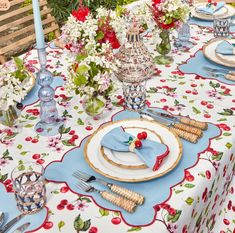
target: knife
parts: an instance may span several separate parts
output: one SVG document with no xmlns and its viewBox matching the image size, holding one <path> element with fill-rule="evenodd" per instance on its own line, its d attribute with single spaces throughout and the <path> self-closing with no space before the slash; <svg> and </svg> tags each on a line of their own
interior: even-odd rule
<svg viewBox="0 0 235 233">
<path fill-rule="evenodd" d="M 26 229 L 27 228 L 29 227 L 30 223 L 31 222 L 26 222 L 28 223 L 25 223 L 18 227 L 13 233 L 23 233 Z"/>
<path fill-rule="evenodd" d="M 1 228 L 0 229 L 0 233 L 5 233 L 15 224 L 26 215 L 22 213 L 23 214 L 21 214 L 17 216 L 11 220 L 5 225 Z"/>
<path fill-rule="evenodd" d="M 156 115 L 152 115 L 144 112 L 140 112 L 140 117 L 142 118 L 146 118 L 146 116 L 150 117 L 151 119 L 156 121 L 160 123 L 161 124 L 165 125 L 172 131 L 181 138 L 186 140 L 192 143 L 197 143 L 199 138 L 196 134 L 191 133 L 177 128 L 171 123 L 169 123 L 169 121 L 163 118 Z"/>
<path fill-rule="evenodd" d="M 158 117 L 166 118 L 166 119 L 175 123 L 179 122 L 180 123 L 188 125 L 202 130 L 206 130 L 208 128 L 208 124 L 206 122 L 202 122 L 190 119 L 189 117 L 177 116 L 173 116 L 169 114 L 158 112 L 151 109 L 148 109 L 147 111 L 152 114 L 155 115 L 160 116 Z M 194 132 L 188 131 L 189 132 L 196 134 L 198 134 Z M 183 129 L 186 131 L 188 130 Z"/>
</svg>

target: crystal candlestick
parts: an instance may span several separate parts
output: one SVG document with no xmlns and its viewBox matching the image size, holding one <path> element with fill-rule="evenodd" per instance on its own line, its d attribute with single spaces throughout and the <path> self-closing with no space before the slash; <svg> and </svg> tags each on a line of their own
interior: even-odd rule
<svg viewBox="0 0 235 233">
<path fill-rule="evenodd" d="M 57 134 L 60 126 L 63 125 L 63 121 L 58 118 L 58 111 L 56 105 L 56 101 L 54 100 L 55 92 L 51 85 L 53 81 L 53 77 L 52 73 L 47 70 L 46 67 L 46 53 L 45 48 L 41 49 L 38 49 L 38 54 L 40 65 L 41 66 L 40 70 L 37 74 L 37 80 L 38 84 L 42 87 L 39 90 L 38 94 L 40 101 L 40 121 L 36 124 L 35 128 L 36 132 L 43 136 L 53 136 Z"/>
</svg>

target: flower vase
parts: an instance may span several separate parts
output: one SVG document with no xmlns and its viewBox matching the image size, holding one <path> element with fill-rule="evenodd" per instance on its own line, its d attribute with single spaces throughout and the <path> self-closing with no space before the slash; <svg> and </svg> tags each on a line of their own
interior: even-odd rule
<svg viewBox="0 0 235 233">
<path fill-rule="evenodd" d="M 171 51 L 170 36 L 170 31 L 168 30 L 162 30 L 159 35 L 160 35 L 161 41 L 156 47 L 157 52 L 162 55 L 160 55 L 155 57 L 154 59 L 157 64 L 165 64 L 163 65 L 169 64 L 173 62 L 173 58 L 171 56 L 167 56 L 167 54 Z"/>
<path fill-rule="evenodd" d="M 83 100 L 83 108 L 87 115 L 94 119 L 92 120 L 98 120 L 102 114 L 104 110 L 106 105 L 106 101 L 105 101 L 104 97 L 100 96 L 99 95 L 95 96 L 86 95 L 84 99 Z"/>
<path fill-rule="evenodd" d="M 8 106 L 10 107 L 6 110 L 0 110 L 0 124 L 2 124 L 6 126 L 11 127 L 15 125 L 17 119 L 18 119 L 20 111 L 19 113 L 19 110 L 14 106 Z"/>
</svg>

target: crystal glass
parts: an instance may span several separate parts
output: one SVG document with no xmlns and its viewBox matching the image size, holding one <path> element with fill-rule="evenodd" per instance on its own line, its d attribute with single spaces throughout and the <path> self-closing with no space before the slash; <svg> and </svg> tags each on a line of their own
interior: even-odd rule
<svg viewBox="0 0 235 233">
<path fill-rule="evenodd" d="M 157 43 L 156 49 L 159 54 L 161 54 L 160 56 L 156 56 L 154 59 L 157 64 L 165 64 L 163 65 L 169 64 L 173 62 L 173 58 L 171 56 L 167 56 L 167 54 L 171 51 L 170 36 L 170 31 L 168 30 L 162 30 L 159 35 L 161 39 L 161 41 L 158 45 Z"/>
<path fill-rule="evenodd" d="M 44 175 L 44 168 L 40 164 L 32 163 L 25 163 L 18 166 L 12 171 L 11 176 L 15 193 L 16 203 L 17 201 L 17 206 L 20 211 L 25 214 L 32 214 L 38 212 L 45 206 L 46 202 L 46 191 Z"/>
<path fill-rule="evenodd" d="M 137 111 L 137 112 L 142 110 L 145 108 L 146 100 L 146 81 L 141 81 L 143 82 L 139 82 L 131 83 L 123 82 L 123 94 L 124 96 L 126 109 L 132 111 Z"/>
<path fill-rule="evenodd" d="M 216 17 L 215 16 L 213 25 L 214 33 L 214 37 L 229 37 L 230 31 L 231 18 L 230 17 L 228 18 L 224 18 Z"/>
</svg>

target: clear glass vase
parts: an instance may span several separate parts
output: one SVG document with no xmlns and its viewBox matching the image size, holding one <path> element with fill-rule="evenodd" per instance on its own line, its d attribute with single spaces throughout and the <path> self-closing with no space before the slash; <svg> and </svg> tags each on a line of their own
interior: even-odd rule
<svg viewBox="0 0 235 233">
<path fill-rule="evenodd" d="M 0 124 L 2 124 L 6 126 L 11 127 L 15 125 L 18 118 L 19 118 L 20 112 L 15 106 L 9 106 L 9 108 L 8 109 L 3 111 L 4 110 L 0 110 Z"/>
<path fill-rule="evenodd" d="M 173 58 L 170 56 L 168 55 L 167 57 L 168 52 L 169 54 L 171 50 L 170 37 L 170 31 L 168 30 L 162 30 L 159 35 L 161 39 L 161 41 L 158 45 L 157 43 L 156 49 L 157 51 L 160 55 L 155 57 L 154 59 L 157 64 L 165 64 L 163 65 L 169 64 L 173 62 Z"/>
<path fill-rule="evenodd" d="M 104 110 L 106 105 L 106 101 L 105 101 L 104 97 L 98 95 L 96 96 L 91 96 L 87 95 L 83 100 L 83 108 L 87 115 L 88 115 L 94 119 L 94 120 L 99 119 L 99 118 L 102 114 Z"/>
</svg>

